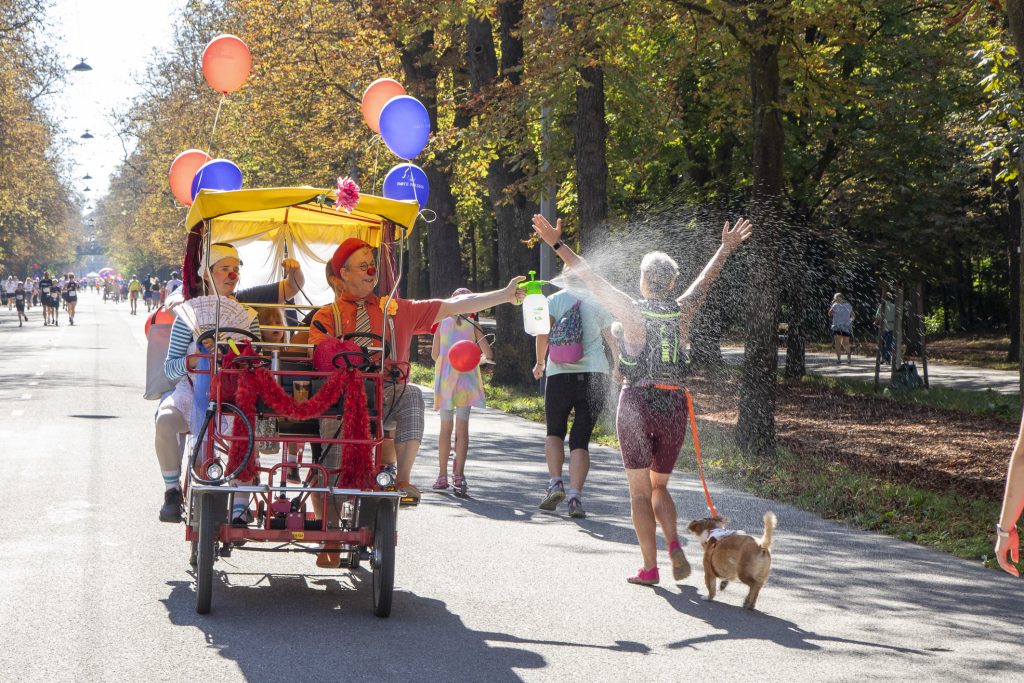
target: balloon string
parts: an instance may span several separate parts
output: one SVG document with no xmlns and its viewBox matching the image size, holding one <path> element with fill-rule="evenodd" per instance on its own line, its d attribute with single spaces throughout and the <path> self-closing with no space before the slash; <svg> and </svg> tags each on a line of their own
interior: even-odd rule
<svg viewBox="0 0 1024 683">
<path fill-rule="evenodd" d="M 371 187 L 376 191 L 377 186 L 379 162 L 380 148 L 378 144 L 382 139 L 379 134 L 375 134 L 370 140 L 366 147 L 366 150 L 373 146 L 373 172 L 371 176 Z"/>
<path fill-rule="evenodd" d="M 215 136 L 223 103 L 226 96 L 227 95 L 223 94 L 219 100 L 211 133 L 210 137 L 210 141 L 208 147 L 212 151 L 213 140 Z"/>
<path fill-rule="evenodd" d="M 213 159 L 213 143 L 215 136 L 223 103 L 227 94 L 222 94 L 220 99 L 219 99 L 212 130 L 208 142 L 207 149 L 209 150 L 206 155 Z M 205 164 L 199 169 L 197 185 L 201 188 Z"/>
</svg>

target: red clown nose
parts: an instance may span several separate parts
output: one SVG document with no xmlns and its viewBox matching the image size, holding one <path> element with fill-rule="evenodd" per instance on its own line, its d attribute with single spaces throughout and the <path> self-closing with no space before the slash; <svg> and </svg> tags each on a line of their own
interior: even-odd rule
<svg viewBox="0 0 1024 683">
<path fill-rule="evenodd" d="M 237 273 L 232 271 L 228 273 L 228 277 L 229 281 L 234 281 L 238 279 L 238 275 Z"/>
<path fill-rule="evenodd" d="M 366 272 L 368 276 L 372 277 L 376 275 L 377 269 L 373 266 L 371 266 L 367 268 Z"/>
</svg>

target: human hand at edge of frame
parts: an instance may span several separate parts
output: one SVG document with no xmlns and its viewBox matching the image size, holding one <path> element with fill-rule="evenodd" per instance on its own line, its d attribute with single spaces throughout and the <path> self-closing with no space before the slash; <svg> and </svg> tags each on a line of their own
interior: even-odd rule
<svg viewBox="0 0 1024 683">
<path fill-rule="evenodd" d="M 731 252 L 737 248 L 753 234 L 753 228 L 750 221 L 741 217 L 731 226 L 728 221 L 725 222 L 722 233 L 722 244 Z"/>
<path fill-rule="evenodd" d="M 562 224 L 561 219 L 557 219 L 554 228 L 550 223 L 542 214 L 535 214 L 532 220 L 533 230 L 547 245 L 552 246 L 561 239 L 562 229 Z"/>
<path fill-rule="evenodd" d="M 1006 572 L 1016 577 L 1020 576 L 1018 569 L 1009 562 L 1015 563 L 1019 562 L 1019 550 L 1020 542 L 1016 525 L 1009 530 L 1009 536 L 1005 538 L 1001 537 L 997 537 L 995 548 L 995 554 L 999 567 Z M 1007 553 L 1009 553 L 1010 562 L 1007 559 Z"/>
</svg>

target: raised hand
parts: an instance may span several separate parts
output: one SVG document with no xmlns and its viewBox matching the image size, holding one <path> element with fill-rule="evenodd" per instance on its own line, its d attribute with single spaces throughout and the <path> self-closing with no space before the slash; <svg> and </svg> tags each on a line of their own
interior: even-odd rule
<svg viewBox="0 0 1024 683">
<path fill-rule="evenodd" d="M 556 220 L 556 226 L 552 227 L 549 221 L 542 214 L 535 214 L 533 218 L 532 223 L 535 232 L 544 242 L 550 246 L 561 239 L 562 227 L 561 219 Z"/>
<path fill-rule="evenodd" d="M 752 225 L 750 221 L 741 217 L 731 227 L 728 221 L 725 222 L 722 233 L 722 242 L 725 247 L 731 251 L 737 248 L 752 235 L 753 231 Z"/>
</svg>

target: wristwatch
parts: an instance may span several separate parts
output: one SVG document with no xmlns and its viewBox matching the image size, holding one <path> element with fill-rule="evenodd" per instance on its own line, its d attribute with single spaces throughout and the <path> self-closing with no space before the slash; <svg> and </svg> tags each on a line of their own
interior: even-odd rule
<svg viewBox="0 0 1024 683">
<path fill-rule="evenodd" d="M 553 250 L 557 250 L 562 246 L 562 242 L 558 239 L 553 245 L 552 243 L 552 248 Z"/>
<path fill-rule="evenodd" d="M 996 533 L 998 537 L 1003 538 L 1009 538 L 1010 532 L 1002 529 L 997 522 L 995 526 Z"/>
</svg>

